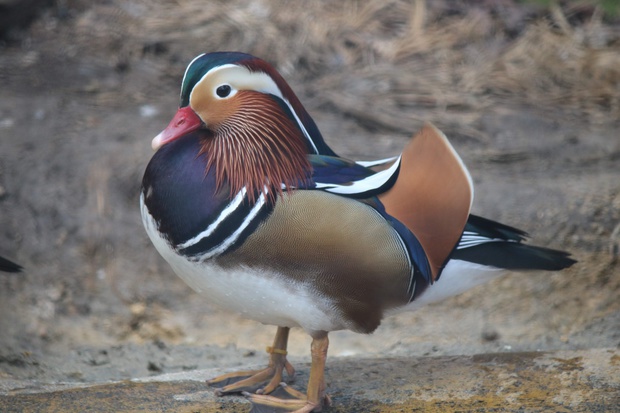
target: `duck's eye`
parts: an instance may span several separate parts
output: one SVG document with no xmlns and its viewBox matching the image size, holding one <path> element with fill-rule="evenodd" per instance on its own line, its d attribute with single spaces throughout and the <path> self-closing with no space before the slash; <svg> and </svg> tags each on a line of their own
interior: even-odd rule
<svg viewBox="0 0 620 413">
<path fill-rule="evenodd" d="M 231 91 L 232 90 L 230 85 L 225 84 L 220 86 L 216 89 L 216 93 L 218 97 L 223 98 L 227 97 L 230 95 Z"/>
</svg>

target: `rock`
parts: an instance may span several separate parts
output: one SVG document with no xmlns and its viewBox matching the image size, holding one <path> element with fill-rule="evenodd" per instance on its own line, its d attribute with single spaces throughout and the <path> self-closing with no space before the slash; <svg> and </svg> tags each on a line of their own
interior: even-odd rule
<svg viewBox="0 0 620 413">
<path fill-rule="evenodd" d="M 342 357 L 329 359 L 326 377 L 328 389 L 334 404 L 328 412 L 438 412 L 489 411 L 516 412 L 606 412 L 615 411 L 620 405 L 620 349 L 591 349 L 572 351 L 481 354 L 472 356 L 458 356 L 358 359 Z M 127 412 L 131 411 L 170 412 L 248 412 L 251 406 L 241 397 L 217 398 L 212 390 L 203 383 L 207 379 L 223 372 L 213 369 L 169 374 L 121 382 L 85 386 L 81 384 L 44 384 L 32 382 L 20 382 L 0 379 L 0 403 L 7 412 L 50 412 L 104 411 Z M 301 388 L 306 385 L 309 365 L 300 365 L 295 386 Z"/>
</svg>

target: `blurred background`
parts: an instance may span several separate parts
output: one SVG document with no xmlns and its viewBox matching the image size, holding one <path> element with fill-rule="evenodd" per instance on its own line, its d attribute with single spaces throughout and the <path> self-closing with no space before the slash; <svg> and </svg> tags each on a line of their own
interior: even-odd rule
<svg viewBox="0 0 620 413">
<path fill-rule="evenodd" d="M 240 319 L 210 306 L 176 277 L 150 244 L 142 227 L 138 203 L 141 176 L 152 154 L 150 140 L 168 123 L 177 108 L 180 84 L 187 62 L 202 52 L 229 50 L 248 52 L 271 62 L 289 82 L 338 154 L 355 159 L 374 159 L 398 154 L 408 139 L 426 120 L 434 123 L 446 133 L 470 169 L 477 189 L 473 212 L 527 230 L 534 244 L 568 250 L 581 262 L 561 273 L 512 274 L 451 300 L 389 319 L 370 337 L 346 332 L 332 333 L 331 356 L 430 355 L 607 347 L 620 346 L 620 268 L 617 261 L 620 239 L 620 7 L 615 1 L 539 1 L 395 0 L 290 2 L 286 1 L 111 0 L 96 2 L 81 0 L 0 0 L 0 254 L 25 266 L 23 274 L 0 274 L 0 379 L 34 379 L 46 381 L 96 381 L 215 366 L 264 362 L 263 347 L 271 343 L 275 329 Z M 290 348 L 293 356 L 307 356 L 309 340 L 303 333 L 293 333 Z"/>
</svg>

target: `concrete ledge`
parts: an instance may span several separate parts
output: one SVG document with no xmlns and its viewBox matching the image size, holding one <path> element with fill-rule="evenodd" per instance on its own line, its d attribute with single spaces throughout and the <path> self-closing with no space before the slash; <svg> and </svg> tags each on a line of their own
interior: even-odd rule
<svg viewBox="0 0 620 413">
<path fill-rule="evenodd" d="M 399 358 L 374 359 L 334 358 L 328 360 L 327 382 L 334 404 L 328 411 L 333 412 L 501 412 L 603 412 L 620 411 L 620 349 L 592 349 L 578 351 L 485 354 L 472 356 Z M 169 374 L 130 381 L 90 385 L 79 384 L 48 384 L 21 381 L 1 380 L 0 404 L 3 412 L 135 412 L 139 411 L 160 412 L 247 412 L 251 406 L 241 397 L 217 398 L 203 382 L 207 378 L 219 374 L 222 370 L 201 370 L 197 371 Z M 297 386 L 305 388 L 309 365 L 298 365 Z"/>
</svg>

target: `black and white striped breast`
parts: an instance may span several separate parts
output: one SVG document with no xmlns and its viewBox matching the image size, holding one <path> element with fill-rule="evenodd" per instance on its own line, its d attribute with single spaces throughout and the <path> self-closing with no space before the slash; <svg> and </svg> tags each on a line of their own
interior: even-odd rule
<svg viewBox="0 0 620 413">
<path fill-rule="evenodd" d="M 215 170 L 206 171 L 206 162 L 204 154 L 200 154 L 201 144 L 201 135 L 195 132 L 162 147 L 156 152 L 146 169 L 142 184 L 142 200 L 144 207 L 143 214 L 149 214 L 162 238 L 178 253 L 194 261 L 203 261 L 231 251 L 238 247 L 271 212 L 271 207 L 262 194 L 255 202 L 249 202 L 244 188 L 236 194 L 230 194 L 225 184 L 216 192 Z"/>
</svg>

